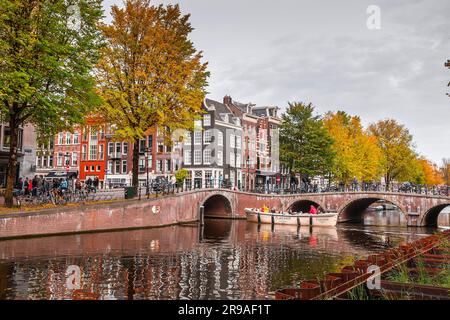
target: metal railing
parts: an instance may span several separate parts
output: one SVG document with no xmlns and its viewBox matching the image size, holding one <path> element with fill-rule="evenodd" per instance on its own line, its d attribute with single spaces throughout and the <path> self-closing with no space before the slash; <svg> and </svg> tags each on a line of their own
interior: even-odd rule
<svg viewBox="0 0 450 320">
<path fill-rule="evenodd" d="M 342 185 L 323 186 L 315 184 L 311 184 L 303 183 L 299 185 L 282 186 L 278 185 L 261 185 L 251 190 L 241 185 L 235 186 L 228 181 L 218 180 L 209 180 L 203 183 L 198 182 L 186 183 L 151 183 L 148 188 L 144 185 L 139 187 L 138 192 L 141 198 L 144 196 L 148 197 L 172 194 L 176 194 L 189 191 L 211 189 L 225 189 L 260 194 L 277 194 L 281 195 L 331 193 L 368 192 L 399 193 L 425 195 L 442 196 L 446 197 L 450 196 L 450 186 L 436 186 L 409 184 L 408 183 L 398 184 L 391 184 L 387 186 L 383 184 L 369 183 L 354 183 L 348 186 Z"/>
</svg>

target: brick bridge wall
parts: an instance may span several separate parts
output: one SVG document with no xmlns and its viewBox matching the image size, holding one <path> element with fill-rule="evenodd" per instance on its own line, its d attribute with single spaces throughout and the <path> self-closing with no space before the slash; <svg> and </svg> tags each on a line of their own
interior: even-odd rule
<svg viewBox="0 0 450 320">
<path fill-rule="evenodd" d="M 450 198 L 410 194 L 374 193 L 360 192 L 333 194 L 329 193 L 297 195 L 262 195 L 226 190 L 209 190 L 205 189 L 148 200 L 137 200 L 77 207 L 64 207 L 36 212 L 8 214 L 0 216 L 0 238 L 9 238 L 83 232 L 89 232 L 164 226 L 186 222 L 197 221 L 200 206 L 205 206 L 205 215 L 230 218 L 245 218 L 244 209 L 266 205 L 281 210 L 292 208 L 308 207 L 311 203 L 321 207 L 323 211 L 335 211 L 339 213 L 341 222 L 358 218 L 363 210 L 372 203 L 381 199 L 385 200 L 398 206 L 405 215 L 409 226 L 422 226 L 434 224 L 440 211 L 450 204 Z"/>
<path fill-rule="evenodd" d="M 441 197 L 425 195 L 396 193 L 362 192 L 334 193 L 307 194 L 301 195 L 260 195 L 248 193 L 225 190 L 201 190 L 196 192 L 198 196 L 193 199 L 193 206 L 201 206 L 205 199 L 209 198 L 213 195 L 219 195 L 223 198 L 228 200 L 232 208 L 232 213 L 228 215 L 235 218 L 244 217 L 244 209 L 249 208 L 266 206 L 286 211 L 290 208 L 296 211 L 300 208 L 303 211 L 309 210 L 309 206 L 312 204 L 320 207 L 322 211 L 329 212 L 338 212 L 340 216 L 338 221 L 343 222 L 361 218 L 361 213 L 370 205 L 379 200 L 384 200 L 397 206 L 405 216 L 409 226 L 419 226 L 432 225 L 436 223 L 439 212 L 447 206 L 450 206 L 450 197 Z M 215 215 L 215 213 L 205 210 L 205 215 Z M 213 199 L 219 200 L 217 196 Z M 224 215 L 220 213 L 219 216 Z"/>
</svg>

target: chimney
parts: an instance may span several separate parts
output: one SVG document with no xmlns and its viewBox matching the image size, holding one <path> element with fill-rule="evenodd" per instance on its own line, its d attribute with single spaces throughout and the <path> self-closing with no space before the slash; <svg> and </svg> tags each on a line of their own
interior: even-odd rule
<svg viewBox="0 0 450 320">
<path fill-rule="evenodd" d="M 229 105 L 232 104 L 232 100 L 231 96 L 227 95 L 223 98 L 223 102 L 225 105 Z"/>
</svg>

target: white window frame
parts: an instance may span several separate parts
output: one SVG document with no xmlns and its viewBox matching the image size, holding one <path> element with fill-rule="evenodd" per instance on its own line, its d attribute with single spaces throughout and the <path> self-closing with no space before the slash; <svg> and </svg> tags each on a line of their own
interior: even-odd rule
<svg viewBox="0 0 450 320">
<path fill-rule="evenodd" d="M 212 132 L 210 130 L 206 130 L 205 132 L 204 130 L 204 144 L 208 144 L 212 143 Z"/>
<path fill-rule="evenodd" d="M 202 163 L 202 150 L 194 150 L 194 165 L 201 165 Z"/>
<path fill-rule="evenodd" d="M 184 164 L 187 165 L 191 165 L 192 163 L 192 151 L 190 150 L 184 150 Z"/>
<path fill-rule="evenodd" d="M 194 131 L 194 145 L 201 145 L 202 143 L 202 132 L 200 131 Z"/>
<path fill-rule="evenodd" d="M 206 165 L 210 165 L 211 163 L 211 149 L 207 148 L 203 150 L 203 164 Z"/>
<path fill-rule="evenodd" d="M 219 166 L 223 166 L 223 151 L 219 150 L 217 152 L 217 165 Z"/>
<path fill-rule="evenodd" d="M 230 148 L 235 148 L 236 143 L 235 139 L 235 135 L 234 134 L 230 134 L 230 144 L 229 142 Z"/>
<path fill-rule="evenodd" d="M 209 126 L 211 126 L 211 115 L 209 114 L 205 114 L 203 117 L 203 123 L 204 127 Z"/>
<path fill-rule="evenodd" d="M 222 147 L 224 142 L 223 136 L 223 132 L 219 130 L 218 133 L 218 146 Z"/>
</svg>

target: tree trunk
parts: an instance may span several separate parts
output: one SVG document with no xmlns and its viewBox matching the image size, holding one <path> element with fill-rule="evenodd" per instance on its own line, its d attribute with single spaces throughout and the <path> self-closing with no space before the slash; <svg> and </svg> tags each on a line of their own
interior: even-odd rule
<svg viewBox="0 0 450 320">
<path fill-rule="evenodd" d="M 10 147 L 8 164 L 6 181 L 5 200 L 5 207 L 13 207 L 13 191 L 14 185 L 16 181 L 17 161 L 18 141 L 19 124 L 17 120 L 17 116 L 11 115 L 9 120 L 10 134 Z"/>
<path fill-rule="evenodd" d="M 139 140 L 135 140 L 133 146 L 133 159 L 132 178 L 132 186 L 137 188 L 139 185 Z"/>
</svg>

